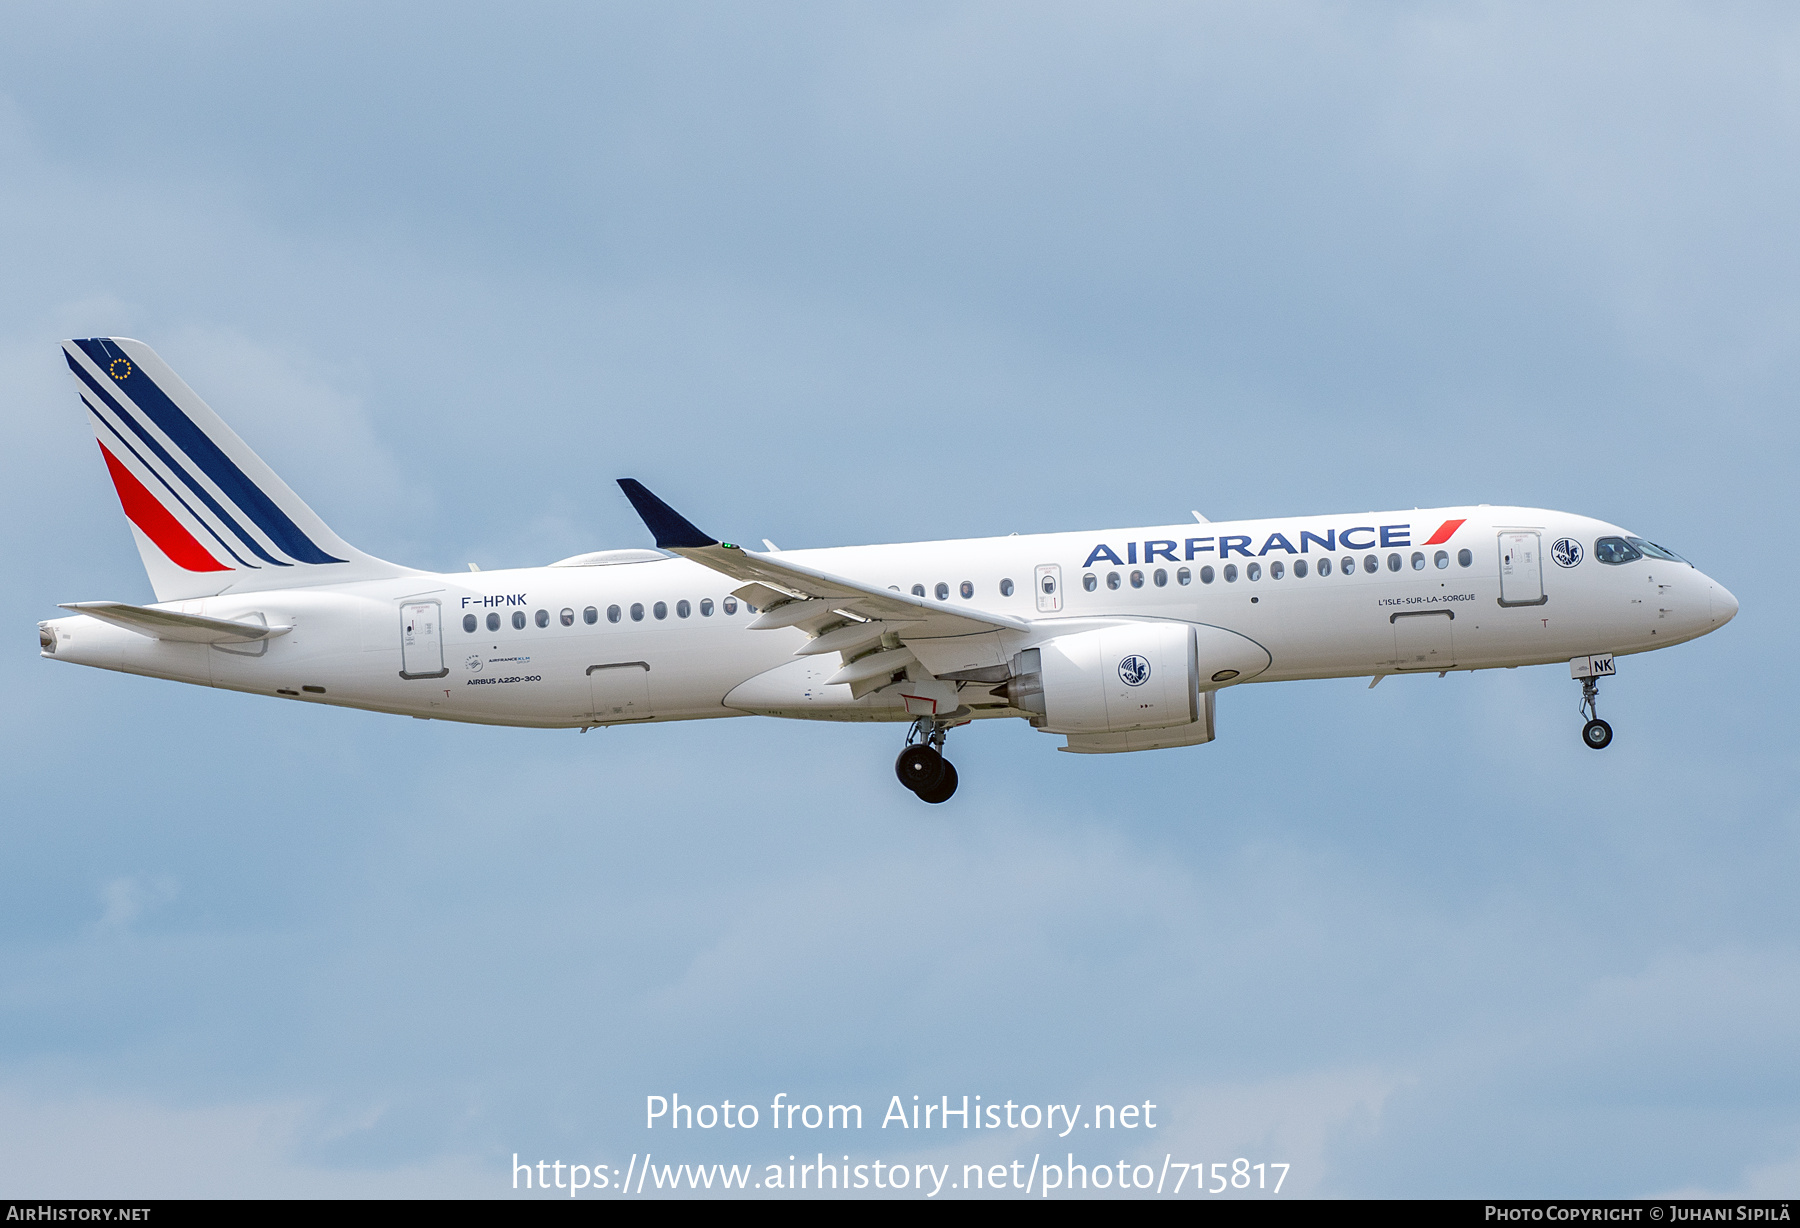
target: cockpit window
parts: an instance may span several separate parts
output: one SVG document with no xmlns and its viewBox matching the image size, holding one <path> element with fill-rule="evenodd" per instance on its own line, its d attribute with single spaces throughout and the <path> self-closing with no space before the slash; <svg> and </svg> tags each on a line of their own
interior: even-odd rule
<svg viewBox="0 0 1800 1228">
<path fill-rule="evenodd" d="M 1668 549 L 1639 537 L 1629 537 L 1628 541 L 1645 555 L 1658 559 L 1686 563 L 1687 561 Z"/>
<path fill-rule="evenodd" d="M 1602 537 L 1594 543 L 1593 556 L 1601 563 L 1611 565 L 1620 565 L 1638 560 L 1642 557 L 1642 553 L 1625 539 L 1618 537 Z"/>
</svg>

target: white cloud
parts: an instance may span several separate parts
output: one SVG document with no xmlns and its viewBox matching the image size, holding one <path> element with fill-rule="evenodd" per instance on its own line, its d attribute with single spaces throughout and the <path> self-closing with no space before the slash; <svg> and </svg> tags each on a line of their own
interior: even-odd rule
<svg viewBox="0 0 1800 1228">
<path fill-rule="evenodd" d="M 141 1099 L 102 1095 L 50 1096 L 16 1087 L 0 1090 L 0 1182 L 14 1199 L 139 1198 L 444 1198 L 495 1197 L 504 1191 L 492 1168 L 467 1157 L 443 1156 L 424 1163 L 377 1167 L 326 1167 L 303 1158 L 317 1108 L 303 1101 L 177 1106 Z"/>
<path fill-rule="evenodd" d="M 1739 1180 L 1719 1188 L 1687 1186 L 1654 1196 L 1660 1199 L 1682 1200 L 1691 1199 L 1789 1199 L 1800 1195 L 1800 1153 L 1788 1158 L 1767 1163 L 1749 1165 L 1743 1171 Z"/>
<path fill-rule="evenodd" d="M 103 931 L 120 931 L 129 929 L 150 911 L 175 899 L 180 890 L 174 880 L 165 876 L 152 878 L 124 877 L 111 880 L 100 890 L 104 909 L 97 927 Z"/>
<path fill-rule="evenodd" d="M 1169 1115 L 1184 1124 L 1156 1140 L 1155 1149 L 1172 1152 L 1177 1159 L 1210 1165 L 1222 1162 L 1228 1174 L 1235 1160 L 1292 1164 L 1280 1191 L 1284 1196 L 1327 1197 L 1343 1180 L 1334 1170 L 1339 1153 L 1350 1143 L 1365 1145 L 1379 1134 L 1383 1107 L 1390 1097 L 1409 1082 L 1407 1077 L 1365 1068 L 1291 1074 L 1261 1081 L 1187 1089 L 1170 1100 Z M 1262 1191 L 1248 1186 L 1237 1193 L 1255 1197 Z M 1273 1188 L 1272 1170 L 1267 1179 Z"/>
</svg>

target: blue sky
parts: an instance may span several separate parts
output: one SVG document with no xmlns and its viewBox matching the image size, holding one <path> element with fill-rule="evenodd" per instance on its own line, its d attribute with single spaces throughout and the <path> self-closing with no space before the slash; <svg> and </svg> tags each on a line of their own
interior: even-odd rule
<svg viewBox="0 0 1800 1228">
<path fill-rule="evenodd" d="M 1800 361 L 1800 20 L 1781 5 L 1158 5 L 410 6 L 9 5 L 0 27 L 0 399 L 14 442 L 0 458 L 7 625 L 0 735 L 0 1190 L 10 1195 L 505 1193 L 510 1157 L 616 1162 L 645 1147 L 643 1097 L 887 1101 L 890 1095 L 1165 1105 L 1167 1125 L 1124 1153 L 1291 1161 L 1294 1191 L 1343 1195 L 1794 1194 L 1800 1175 L 1800 963 L 1791 663 L 1781 628 L 1799 593 L 1776 539 L 1792 517 Z M 956 734 L 961 793 L 926 809 L 891 780 L 898 730 L 737 720 L 587 734 L 474 729 L 275 703 L 39 661 L 31 628 L 61 601 L 150 597 L 55 343 L 109 332 L 147 340 L 345 537 L 375 554 L 427 567 L 528 565 L 646 538 L 611 478 L 637 475 L 713 531 L 790 548 L 1212 518 L 1484 502 L 1553 506 L 1621 522 L 1688 555 L 1742 599 L 1739 619 L 1709 639 L 1624 663 L 1602 698 L 1619 737 L 1603 755 L 1578 744 L 1577 687 L 1559 669 L 1237 688 L 1219 701 L 1220 740 L 1204 748 L 1092 759 L 1011 724 Z M 852 1149 L 879 1158 L 1030 1155 L 1039 1137 L 925 1146 L 869 1129 Z M 785 1144 L 764 1136 L 696 1143 L 680 1158 L 781 1160 Z"/>
</svg>

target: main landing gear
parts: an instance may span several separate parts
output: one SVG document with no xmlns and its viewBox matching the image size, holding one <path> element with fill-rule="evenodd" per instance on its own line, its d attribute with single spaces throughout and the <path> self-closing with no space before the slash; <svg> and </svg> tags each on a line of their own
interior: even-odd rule
<svg viewBox="0 0 1800 1228">
<path fill-rule="evenodd" d="M 939 804 L 948 800 L 956 791 L 958 780 L 955 768 L 941 753 L 947 737 L 947 726 L 939 725 L 928 717 L 921 717 L 913 722 L 906 739 L 906 745 L 896 760 L 895 771 L 900 782 L 927 803 Z"/>
<path fill-rule="evenodd" d="M 1580 679 L 1582 686 L 1581 710 L 1588 719 L 1582 728 L 1582 738 L 1586 746 L 1597 750 L 1606 748 L 1613 739 L 1613 731 L 1609 723 L 1599 718 L 1597 714 L 1597 680 L 1591 676 Z"/>
</svg>

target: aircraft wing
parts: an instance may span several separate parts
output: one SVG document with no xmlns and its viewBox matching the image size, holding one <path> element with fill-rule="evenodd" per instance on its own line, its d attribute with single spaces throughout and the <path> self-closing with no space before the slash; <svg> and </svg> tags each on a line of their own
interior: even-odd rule
<svg viewBox="0 0 1800 1228">
<path fill-rule="evenodd" d="M 747 584 L 735 593 L 760 610 L 750 629 L 802 628 L 815 638 L 795 655 L 842 652 L 845 668 L 831 680 L 861 688 L 877 681 L 883 686 L 895 670 L 916 659 L 933 676 L 1001 667 L 1008 656 L 998 633 L 1030 631 L 1030 620 L 954 606 L 825 572 L 771 553 L 754 552 L 715 539 L 694 526 L 635 479 L 619 479 L 619 484 L 655 537 L 657 546 Z M 868 654 L 890 632 L 904 648 L 889 643 L 889 653 Z"/>
<path fill-rule="evenodd" d="M 768 611 L 757 621 L 768 627 L 803 625 L 813 617 L 844 609 L 860 617 L 907 624 L 906 638 L 957 636 L 1004 630 L 1029 631 L 1030 621 L 956 606 L 835 575 L 773 554 L 752 551 L 714 539 L 695 527 L 633 478 L 618 482 L 656 538 L 656 545 L 733 578 L 763 585 L 770 591 L 766 600 L 747 599 Z M 766 607 L 791 600 L 808 603 L 805 612 L 784 604 L 775 610 Z"/>
</svg>

